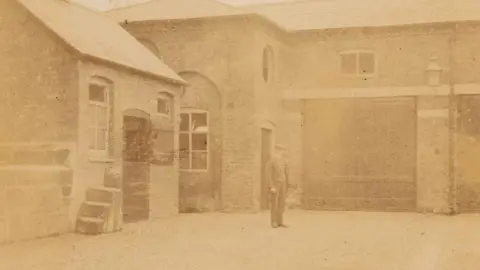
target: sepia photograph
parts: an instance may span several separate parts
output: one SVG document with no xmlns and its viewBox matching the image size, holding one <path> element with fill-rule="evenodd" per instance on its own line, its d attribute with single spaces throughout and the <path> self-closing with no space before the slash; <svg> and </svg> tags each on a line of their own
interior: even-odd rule
<svg viewBox="0 0 480 270">
<path fill-rule="evenodd" d="M 0 270 L 430 270 L 480 270 L 480 0 L 0 0 Z"/>
</svg>

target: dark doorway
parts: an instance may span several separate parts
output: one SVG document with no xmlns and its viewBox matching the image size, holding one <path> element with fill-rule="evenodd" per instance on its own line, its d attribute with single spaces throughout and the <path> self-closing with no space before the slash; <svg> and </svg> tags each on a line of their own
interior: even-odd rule
<svg viewBox="0 0 480 270">
<path fill-rule="evenodd" d="M 147 220 L 149 217 L 149 183 L 150 165 L 148 161 L 150 152 L 149 139 L 150 123 L 149 119 L 132 116 L 124 116 L 124 138 L 123 173 L 123 218 L 125 222 L 133 222 L 143 220 Z"/>
<path fill-rule="evenodd" d="M 272 142 L 272 130 L 262 128 L 261 131 L 261 173 L 262 177 L 261 182 L 261 191 L 260 206 L 263 211 L 269 209 L 269 185 L 266 172 L 266 165 L 269 160 L 271 156 Z"/>
</svg>

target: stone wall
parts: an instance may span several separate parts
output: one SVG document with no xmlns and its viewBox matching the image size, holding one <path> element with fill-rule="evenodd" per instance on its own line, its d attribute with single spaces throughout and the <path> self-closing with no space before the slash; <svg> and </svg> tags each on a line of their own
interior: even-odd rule
<svg viewBox="0 0 480 270">
<path fill-rule="evenodd" d="M 9 167 L 11 168 L 0 168 L 0 199 L 2 203 L 0 205 L 0 243 L 23 240 L 66 233 L 72 230 L 69 219 L 69 200 L 63 193 L 62 183 L 72 177 L 72 173 L 69 169 L 51 167 L 35 168 Z"/>
<path fill-rule="evenodd" d="M 0 150 L 0 243 L 17 241 L 60 234 L 70 232 L 72 228 L 69 218 L 70 199 L 73 173 L 68 166 L 68 157 L 70 150 L 64 145 L 44 145 L 40 146 L 24 145 L 1 145 Z"/>
</svg>

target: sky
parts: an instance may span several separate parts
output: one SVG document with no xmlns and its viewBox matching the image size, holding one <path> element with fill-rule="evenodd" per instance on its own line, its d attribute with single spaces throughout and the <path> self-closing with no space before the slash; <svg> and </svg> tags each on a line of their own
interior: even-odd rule
<svg viewBox="0 0 480 270">
<path fill-rule="evenodd" d="M 100 10 L 105 10 L 109 8 L 109 2 L 113 2 L 115 7 L 123 6 L 127 3 L 135 4 L 136 3 L 148 1 L 149 0 L 116 0 L 112 1 L 106 0 L 70 0 L 74 2 L 80 3 L 90 8 Z M 217 0 L 217 1 L 236 6 L 240 6 L 251 5 L 266 3 L 290 2 L 298 1 L 300 0 Z"/>
<path fill-rule="evenodd" d="M 258 4 L 265 3 L 269 3 L 288 2 L 293 2 L 298 0 L 218 0 L 218 1 L 233 5 L 237 6 L 246 5 Z"/>
</svg>

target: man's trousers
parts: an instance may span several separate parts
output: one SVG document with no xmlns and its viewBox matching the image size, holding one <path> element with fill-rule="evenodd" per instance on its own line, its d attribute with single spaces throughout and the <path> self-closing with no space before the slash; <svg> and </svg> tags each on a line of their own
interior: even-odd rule
<svg viewBox="0 0 480 270">
<path fill-rule="evenodd" d="M 276 188 L 276 192 L 271 192 L 270 196 L 271 200 L 270 208 L 271 212 L 271 225 L 274 226 L 279 226 L 284 225 L 283 220 L 283 214 L 285 209 L 286 199 L 286 195 L 287 189 L 286 184 L 277 184 L 275 188 Z"/>
</svg>

